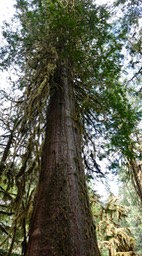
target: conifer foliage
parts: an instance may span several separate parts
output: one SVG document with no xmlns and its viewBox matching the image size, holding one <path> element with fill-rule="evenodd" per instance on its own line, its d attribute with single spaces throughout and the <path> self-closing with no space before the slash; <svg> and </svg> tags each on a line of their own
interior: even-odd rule
<svg viewBox="0 0 142 256">
<path fill-rule="evenodd" d="M 92 207 L 94 216 L 97 218 L 97 226 L 99 245 L 101 251 L 101 255 L 119 256 L 126 255 L 126 256 L 137 255 L 135 246 L 136 242 L 135 239 L 132 234 L 130 229 L 124 224 L 127 220 L 129 214 L 128 209 L 125 204 L 120 204 L 118 198 L 113 195 L 110 195 L 106 203 L 101 203 L 100 200 L 96 200 L 93 194 L 92 195 L 91 199 L 92 199 L 94 198 L 95 199 L 90 201 L 92 201 Z"/>
</svg>

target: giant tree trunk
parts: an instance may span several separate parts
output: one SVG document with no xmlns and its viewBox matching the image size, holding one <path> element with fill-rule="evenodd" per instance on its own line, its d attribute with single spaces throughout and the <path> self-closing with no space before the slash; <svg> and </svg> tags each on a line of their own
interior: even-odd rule
<svg viewBox="0 0 142 256">
<path fill-rule="evenodd" d="M 81 157 L 80 140 L 80 136 L 76 119 L 75 105 L 73 89 L 73 82 L 66 67 L 62 64 L 57 70 L 52 80 L 51 85 L 52 91 L 48 110 L 45 142 L 42 155 L 41 173 L 34 207 L 29 236 L 29 241 L 27 249 L 26 256 L 100 256 L 96 239 L 96 233 L 91 214 L 87 191 L 84 172 Z"/>
</svg>

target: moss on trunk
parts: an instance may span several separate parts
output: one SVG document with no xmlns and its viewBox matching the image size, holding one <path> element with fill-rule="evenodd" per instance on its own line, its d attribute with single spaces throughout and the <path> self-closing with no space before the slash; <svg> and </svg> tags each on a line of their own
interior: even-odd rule
<svg viewBox="0 0 142 256">
<path fill-rule="evenodd" d="M 94 256 L 100 256 L 97 244 L 95 227 L 92 218 L 85 179 L 84 169 L 82 163 L 80 141 L 81 136 L 79 133 L 78 124 L 74 117 L 75 115 L 75 104 L 73 88 L 73 81 L 71 78 L 67 65 L 62 64 L 57 69 L 53 77 L 52 77 L 50 86 L 52 90 L 52 94 L 48 108 L 47 119 L 45 143 L 43 148 L 41 170 L 40 177 L 31 224 L 29 236 L 29 241 L 27 249 L 26 256 Z"/>
</svg>

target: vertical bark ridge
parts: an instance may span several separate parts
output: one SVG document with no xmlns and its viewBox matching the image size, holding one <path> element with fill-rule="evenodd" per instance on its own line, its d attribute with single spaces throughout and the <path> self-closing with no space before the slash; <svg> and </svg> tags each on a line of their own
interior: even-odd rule
<svg viewBox="0 0 142 256">
<path fill-rule="evenodd" d="M 43 149 L 41 171 L 35 204 L 32 218 L 27 251 L 26 256 L 96 256 L 100 256 L 96 239 L 96 233 L 92 218 L 87 191 L 84 172 L 82 164 L 80 148 L 80 136 L 75 119 L 75 105 L 73 89 L 73 81 L 69 78 L 67 66 L 61 65 L 57 70 L 51 82 L 52 94 L 48 110 L 45 143 Z"/>
</svg>

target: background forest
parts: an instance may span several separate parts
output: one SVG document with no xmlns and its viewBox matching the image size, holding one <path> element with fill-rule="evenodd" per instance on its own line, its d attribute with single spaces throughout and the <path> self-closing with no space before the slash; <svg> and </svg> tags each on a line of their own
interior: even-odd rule
<svg viewBox="0 0 142 256">
<path fill-rule="evenodd" d="M 103 4 L 98 1 L 84 0 L 65 1 L 61 0 L 15 0 L 12 19 L 1 24 L 0 74 L 1 78 L 0 91 L 0 250 L 0 256 L 35 256 L 39 255 L 78 256 L 92 256 L 97 255 L 108 256 L 127 256 L 142 255 L 142 137 L 141 132 L 142 62 L 142 0 L 117 0 L 110 4 Z M 40 223 L 41 230 L 45 223 L 49 226 L 50 234 L 46 238 L 49 243 L 50 249 L 43 245 L 45 241 L 41 234 L 41 245 L 32 245 L 32 228 L 35 223 Z M 85 236 L 87 241 L 92 241 L 92 246 L 88 242 L 79 249 L 74 240 L 84 241 Z M 105 187 L 107 195 L 103 199 L 101 195 L 101 183 Z M 113 184 L 116 188 L 116 195 L 112 193 L 110 180 L 116 180 Z M 3 75 L 7 74 L 7 88 L 3 82 Z M 79 226 L 77 231 L 73 225 L 74 219 Z M 75 244 L 76 251 L 68 251 Z M 91 217 L 90 206 L 93 214 L 93 225 Z M 65 238 L 69 229 L 70 237 Z M 46 217 L 41 223 L 41 216 Z M 67 226 L 63 233 L 62 226 Z M 60 238 L 59 245 L 55 242 Z M 53 240 L 50 245 L 50 235 Z M 29 250 L 35 246 L 35 251 Z M 73 219 L 69 223 L 66 219 Z M 53 168 L 54 158 L 56 163 Z M 45 228 L 42 233 L 47 233 Z M 79 232 L 80 237 L 75 236 Z"/>
</svg>

